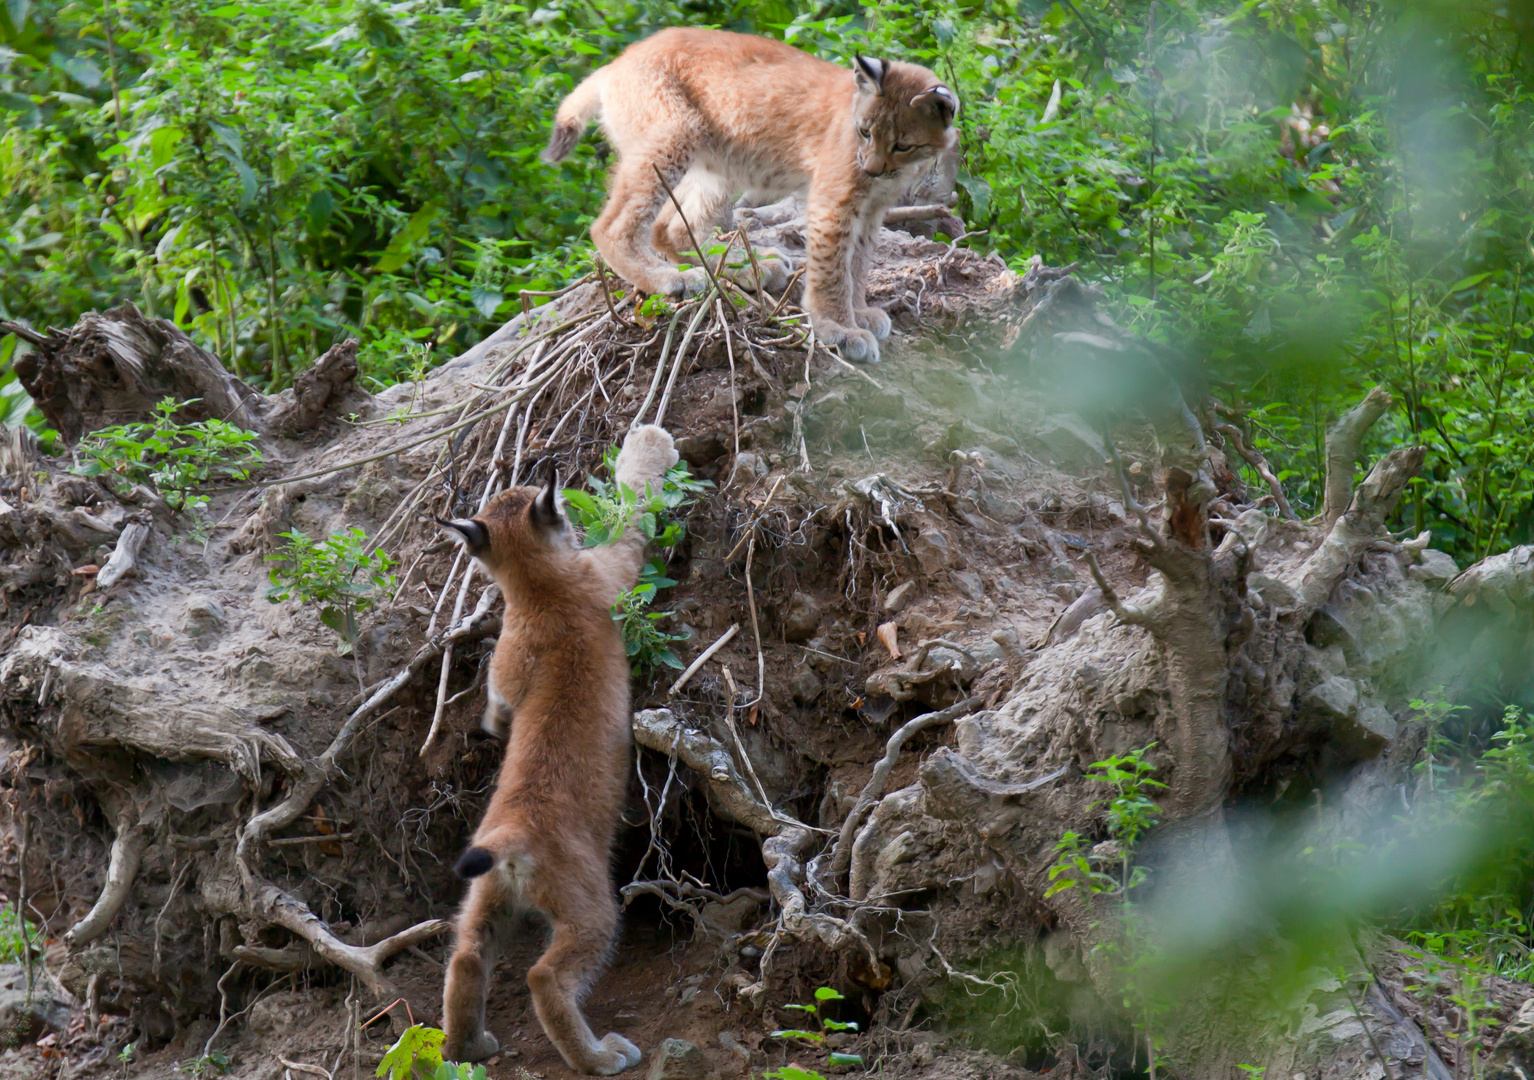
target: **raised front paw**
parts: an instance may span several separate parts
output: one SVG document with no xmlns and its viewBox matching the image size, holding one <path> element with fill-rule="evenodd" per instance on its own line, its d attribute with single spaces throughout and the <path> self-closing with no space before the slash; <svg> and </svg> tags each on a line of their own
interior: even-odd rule
<svg viewBox="0 0 1534 1080">
<path fill-rule="evenodd" d="M 882 341 L 889 336 L 891 329 L 891 319 L 883 309 L 875 307 L 855 309 L 855 318 L 859 326 L 869 331 L 878 339 Z"/>
<path fill-rule="evenodd" d="M 874 334 L 864 329 L 849 327 L 827 320 L 813 320 L 812 324 L 818 340 L 825 345 L 838 347 L 847 361 L 877 363 L 881 357 L 878 342 Z"/>
<path fill-rule="evenodd" d="M 603 1059 L 598 1063 L 595 1071 L 600 1075 L 612 1075 L 623 1071 L 639 1063 L 642 1057 L 641 1050 L 630 1041 L 617 1033 L 609 1033 L 602 1039 Z"/>
<path fill-rule="evenodd" d="M 658 425 L 646 424 L 635 428 L 626 435 L 614 471 L 617 482 L 637 492 L 642 492 L 646 484 L 659 483 L 668 471 L 680 459 L 671 434 Z"/>
<path fill-rule="evenodd" d="M 477 1034 L 463 1038 L 461 1041 L 449 1041 L 443 1045 L 443 1056 L 445 1060 L 457 1062 L 475 1062 L 483 1060 L 497 1053 L 500 1049 L 498 1040 L 488 1032 L 481 1029 Z"/>
</svg>

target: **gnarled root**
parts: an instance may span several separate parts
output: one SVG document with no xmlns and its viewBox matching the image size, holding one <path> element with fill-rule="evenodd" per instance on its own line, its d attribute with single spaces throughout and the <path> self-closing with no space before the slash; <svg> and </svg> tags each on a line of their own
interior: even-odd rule
<svg viewBox="0 0 1534 1080">
<path fill-rule="evenodd" d="M 131 807 L 124 807 L 117 816 L 116 835 L 111 848 L 106 882 L 98 899 L 86 916 L 66 933 L 65 940 L 70 947 L 78 949 L 101 936 L 124 905 L 131 890 L 148 838 L 147 828 Z"/>
</svg>

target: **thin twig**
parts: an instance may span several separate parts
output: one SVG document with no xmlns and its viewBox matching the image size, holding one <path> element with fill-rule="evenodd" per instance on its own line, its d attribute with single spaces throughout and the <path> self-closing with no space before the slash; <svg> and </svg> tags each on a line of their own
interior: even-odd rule
<svg viewBox="0 0 1534 1080">
<path fill-rule="evenodd" d="M 713 290 L 722 296 L 723 292 L 712 270 L 708 265 L 707 258 L 678 200 L 659 167 L 652 163 L 652 167 L 671 201 L 691 240 L 694 252 L 698 255 L 701 267 L 704 271 Z"/>
<path fill-rule="evenodd" d="M 668 696 L 672 696 L 679 692 L 704 664 L 716 653 L 735 636 L 739 629 L 739 624 L 735 623 L 711 645 L 696 658 L 669 687 L 667 692 Z"/>
</svg>

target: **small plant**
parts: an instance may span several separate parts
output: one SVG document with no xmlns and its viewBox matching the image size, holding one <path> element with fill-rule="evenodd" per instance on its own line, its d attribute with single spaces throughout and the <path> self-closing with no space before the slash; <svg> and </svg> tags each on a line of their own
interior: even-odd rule
<svg viewBox="0 0 1534 1080">
<path fill-rule="evenodd" d="M 204 506 L 208 499 L 188 492 L 219 478 L 245 480 L 251 467 L 261 462 L 263 456 L 255 444 L 258 435 L 215 418 L 182 425 L 173 420 L 174 414 L 199 399 L 180 402 L 168 396 L 158 403 L 154 420 L 102 429 L 83 437 L 78 448 L 83 462 L 73 471 L 82 476 L 109 476 L 131 484 L 148 483 L 161 493 L 175 510 Z"/>
<path fill-rule="evenodd" d="M 189 1072 L 196 1080 L 205 1080 L 209 1077 L 227 1075 L 230 1071 L 230 1060 L 227 1054 L 222 1051 L 213 1051 L 189 1062 L 176 1062 L 176 1070 Z"/>
<path fill-rule="evenodd" d="M 357 615 L 374 605 L 377 594 L 392 588 L 396 579 L 388 571 L 393 562 L 382 549 L 366 550 L 367 534 L 359 527 L 337 533 L 318 543 L 298 531 L 280 534 L 288 542 L 277 552 L 266 557 L 273 564 L 268 573 L 271 584 L 265 596 L 274 604 L 295 597 L 301 604 L 321 604 L 320 620 L 336 632 L 341 642 L 342 656 L 354 651 L 358 633 Z"/>
<path fill-rule="evenodd" d="M 38 938 L 38 931 L 29 920 L 24 920 L 15 904 L 6 903 L 0 906 L 0 963 L 12 963 L 25 962 L 29 952 L 38 949 L 34 943 Z"/>
<path fill-rule="evenodd" d="M 391 1080 L 486 1080 L 486 1069 L 482 1065 L 450 1062 L 443 1059 L 441 1049 L 446 1036 L 443 1030 L 415 1023 L 404 1031 L 383 1057 L 374 1076 Z"/>
<path fill-rule="evenodd" d="M 806 1013 L 814 1023 L 811 1029 L 780 1029 L 770 1033 L 773 1037 L 798 1039 L 813 1044 L 823 1043 L 827 1032 L 857 1032 L 858 1026 L 855 1022 L 834 1020 L 822 1014 L 823 1006 L 831 1002 L 844 1000 L 844 996 L 832 988 L 823 986 L 816 989 L 813 1005 L 787 1004 L 784 1009 Z M 819 1073 L 791 1064 L 763 1075 L 772 1080 L 824 1080 Z M 833 1051 L 828 1056 L 827 1064 L 835 1066 L 862 1066 L 864 1061 L 861 1055 Z"/>
<path fill-rule="evenodd" d="M 693 477 L 683 462 L 668 470 L 659 491 L 637 493 L 625 486 L 590 477 L 589 490 L 565 489 L 563 493 L 573 519 L 583 532 L 585 546 L 593 547 L 620 537 L 626 528 L 638 528 L 647 542 L 664 550 L 674 548 L 685 534 L 685 526 L 673 515 L 712 484 Z M 627 654 L 636 675 L 664 666 L 680 669 L 683 665 L 670 646 L 683 638 L 659 627 L 659 622 L 673 613 L 649 610 L 658 590 L 675 585 L 675 581 L 664 575 L 664 558 L 657 556 L 645 565 L 635 586 L 621 594 L 613 606 L 613 618 L 622 628 Z M 603 458 L 609 472 L 615 471 L 618 448 L 612 447 Z"/>
<path fill-rule="evenodd" d="M 1046 897 L 1079 885 L 1094 893 L 1121 891 L 1126 894 L 1143 880 L 1143 869 L 1132 867 L 1133 850 L 1141 836 L 1159 820 L 1159 808 L 1150 797 L 1151 790 L 1166 788 L 1165 784 L 1151 777 L 1157 767 L 1143 758 L 1156 744 L 1152 743 L 1128 753 L 1092 763 L 1087 769 L 1087 777 L 1114 788 L 1115 794 L 1110 798 L 1094 804 L 1093 808 L 1107 806 L 1108 832 L 1117 842 L 1120 874 L 1117 879 L 1094 869 L 1084 851 L 1086 840 L 1074 832 L 1066 832 L 1056 844 L 1057 862 L 1047 873 L 1051 882 Z"/>
<path fill-rule="evenodd" d="M 130 1042 L 119 1051 L 116 1058 L 121 1068 L 121 1076 L 126 1080 L 129 1066 L 135 1058 L 137 1053 L 136 1042 Z"/>
</svg>

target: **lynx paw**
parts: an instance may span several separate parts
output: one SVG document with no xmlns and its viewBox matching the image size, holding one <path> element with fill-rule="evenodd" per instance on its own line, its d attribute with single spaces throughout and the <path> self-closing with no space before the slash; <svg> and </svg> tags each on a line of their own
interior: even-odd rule
<svg viewBox="0 0 1534 1080">
<path fill-rule="evenodd" d="M 595 1071 L 600 1075 L 613 1075 L 638 1064 L 642 1057 L 642 1053 L 636 1045 L 617 1033 L 609 1033 L 602 1039 L 603 1061 L 598 1064 Z"/>
<path fill-rule="evenodd" d="M 819 341 L 827 345 L 839 347 L 844 357 L 849 361 L 874 363 L 880 360 L 880 352 L 877 337 L 868 330 L 843 326 L 826 320 L 819 320 L 813 324 Z"/>
<path fill-rule="evenodd" d="M 789 282 L 793 268 L 789 259 L 776 248 L 763 248 L 754 250 L 762 288 L 767 292 L 780 294 Z M 755 279 L 748 262 L 739 281 L 744 287 L 755 288 Z"/>
<path fill-rule="evenodd" d="M 859 326 L 869 331 L 878 339 L 882 341 L 889 336 L 891 329 L 891 319 L 883 309 L 875 307 L 855 309 L 855 318 Z"/>
<path fill-rule="evenodd" d="M 672 436 L 662 427 L 646 424 L 631 430 L 625 439 L 615 467 L 615 479 L 638 493 L 647 484 L 657 484 L 679 459 Z"/>
<path fill-rule="evenodd" d="M 475 1035 L 464 1039 L 455 1046 L 450 1043 L 443 1046 L 443 1058 L 457 1062 L 474 1062 L 483 1060 L 497 1053 L 500 1049 L 498 1040 L 487 1031 L 481 1030 Z"/>
<path fill-rule="evenodd" d="M 639 286 L 642 291 L 656 295 L 661 295 L 673 300 L 679 300 L 701 293 L 708 285 L 707 273 L 700 267 L 694 266 L 684 271 L 670 270 L 664 273 L 656 273 L 648 284 Z"/>
</svg>

